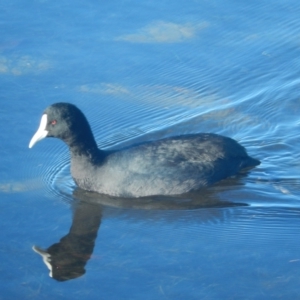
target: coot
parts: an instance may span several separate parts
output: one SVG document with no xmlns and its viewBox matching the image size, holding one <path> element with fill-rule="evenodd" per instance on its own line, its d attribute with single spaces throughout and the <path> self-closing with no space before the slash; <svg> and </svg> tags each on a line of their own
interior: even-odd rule
<svg viewBox="0 0 300 300">
<path fill-rule="evenodd" d="M 244 148 L 233 139 L 215 134 L 209 133 L 192 134 L 172 137 L 142 143 L 116 150 L 110 151 L 102 150 L 98 148 L 89 124 L 83 113 L 74 105 L 67 103 L 57 103 L 48 107 L 43 113 L 39 128 L 30 141 L 29 148 L 33 147 L 35 143 L 46 137 L 55 137 L 61 139 L 68 145 L 71 156 L 71 173 L 74 180 L 79 187 L 86 190 L 119 197 L 138 197 L 154 195 L 173 195 L 185 193 L 199 189 L 236 174 L 242 169 L 253 167 L 260 164 L 258 160 L 250 157 Z"/>
</svg>

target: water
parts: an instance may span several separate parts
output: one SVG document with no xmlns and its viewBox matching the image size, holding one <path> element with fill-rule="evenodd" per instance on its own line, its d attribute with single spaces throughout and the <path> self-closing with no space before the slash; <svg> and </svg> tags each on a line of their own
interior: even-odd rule
<svg viewBox="0 0 300 300">
<path fill-rule="evenodd" d="M 294 0 L 282 1 L 186 1 L 182 2 L 156 1 L 149 2 L 125 1 L 110 3 L 95 1 L 56 2 L 46 0 L 26 2 L 16 0 L 1 5 L 0 80 L 2 86 L 0 112 L 2 124 L 0 156 L 1 230 L 1 299 L 80 299 L 86 297 L 96 299 L 299 299 L 299 209 L 299 139 L 300 111 L 298 70 L 300 65 L 299 22 L 300 4 Z M 232 137 L 245 146 L 251 156 L 261 160 L 262 164 L 243 176 L 227 180 L 189 198 L 136 200 L 101 198 L 77 191 L 68 170 L 69 158 L 66 147 L 58 140 L 46 139 L 29 151 L 28 142 L 37 128 L 43 108 L 57 101 L 73 102 L 84 111 L 102 148 L 108 148 L 137 141 L 187 133 L 212 132 Z M 40 256 L 32 250 L 33 245 L 45 250 L 56 243 L 69 259 L 79 257 L 82 264 L 77 270 L 77 278 L 61 282 L 49 277 L 49 271 Z"/>
</svg>

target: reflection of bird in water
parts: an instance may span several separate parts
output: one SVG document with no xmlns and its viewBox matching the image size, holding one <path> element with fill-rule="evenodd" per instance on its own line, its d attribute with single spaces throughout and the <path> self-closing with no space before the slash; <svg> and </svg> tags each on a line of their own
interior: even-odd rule
<svg viewBox="0 0 300 300">
<path fill-rule="evenodd" d="M 85 272 L 84 268 L 91 255 L 92 255 L 98 230 L 101 222 L 101 216 L 102 210 L 100 205 L 94 205 L 86 203 L 76 203 L 72 226 L 71 227 L 69 233 L 61 239 L 59 243 L 54 244 L 45 250 L 35 246 L 33 248 L 34 251 L 42 256 L 44 262 L 48 268 L 50 277 L 51 277 L 59 281 L 63 281 L 76 278 L 82 276 Z"/>
<path fill-rule="evenodd" d="M 213 222 L 222 222 L 228 212 L 222 208 L 227 207 L 240 206 L 244 204 L 225 202 L 219 201 L 213 192 L 204 192 L 199 195 L 186 195 L 186 199 L 173 197 L 149 197 L 141 199 L 132 199 L 112 198 L 107 196 L 78 189 L 74 191 L 73 197 L 78 200 L 74 203 L 74 214 L 71 228 L 68 234 L 62 238 L 59 242 L 54 244 L 45 250 L 36 246 L 32 247 L 35 252 L 41 255 L 45 264 L 48 268 L 50 277 L 59 281 L 63 281 L 76 278 L 82 276 L 85 272 L 85 265 L 92 255 L 101 221 L 102 217 L 109 217 L 148 222 L 151 227 L 151 221 L 163 220 L 163 222 L 175 222 L 179 224 L 181 221 L 185 226 L 190 222 L 202 223 Z M 213 209 L 196 209 L 210 207 Z M 107 207 L 112 203 L 114 206 Z"/>
<path fill-rule="evenodd" d="M 56 137 L 64 141 L 69 147 L 71 154 L 71 169 L 72 177 L 81 189 L 119 197 L 142 197 L 154 195 L 176 195 L 194 191 L 234 175 L 243 169 L 253 167 L 261 163 L 257 160 L 250 157 L 244 148 L 233 139 L 215 134 L 205 133 L 185 135 L 142 143 L 114 151 L 105 151 L 98 148 L 89 124 L 82 112 L 74 105 L 66 103 L 56 103 L 46 109 L 42 117 L 39 129 L 30 141 L 30 148 L 38 141 L 46 137 Z"/>
</svg>

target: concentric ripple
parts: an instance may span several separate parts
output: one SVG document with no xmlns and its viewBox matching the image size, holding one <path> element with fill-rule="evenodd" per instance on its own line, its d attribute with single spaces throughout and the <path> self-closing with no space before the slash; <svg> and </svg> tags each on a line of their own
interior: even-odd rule
<svg viewBox="0 0 300 300">
<path fill-rule="evenodd" d="M 72 195 L 75 185 L 70 173 L 70 164 L 69 160 L 66 155 L 59 160 L 57 164 L 51 165 L 46 171 L 44 175 L 44 179 L 50 192 L 66 201 L 72 200 Z"/>
</svg>

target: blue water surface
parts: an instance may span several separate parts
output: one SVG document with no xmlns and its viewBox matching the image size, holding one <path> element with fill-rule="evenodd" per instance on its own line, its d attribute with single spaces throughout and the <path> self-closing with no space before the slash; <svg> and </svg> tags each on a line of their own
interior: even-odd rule
<svg viewBox="0 0 300 300">
<path fill-rule="evenodd" d="M 300 299 L 300 263 L 299 136 L 300 114 L 299 79 L 300 57 L 300 4 L 297 0 L 223 1 L 189 0 L 183 1 L 84 1 L 12 0 L 0 5 L 1 32 L 0 49 L 0 118 L 2 126 L 0 132 L 0 211 L 2 226 L 0 237 L 0 299 L 164 299 Z M 212 132 L 232 137 L 246 147 L 249 154 L 261 161 L 261 165 L 241 176 L 229 179 L 194 195 L 169 199 L 112 199 L 78 191 L 69 173 L 69 155 L 66 146 L 60 140 L 46 139 L 30 150 L 27 145 L 38 126 L 42 112 L 48 105 L 61 101 L 74 103 L 87 115 L 100 148 L 111 148 L 138 141 L 196 132 Z M 41 256 L 33 248 L 55 251 L 58 264 L 52 276 Z M 65 271 L 67 262 L 73 264 L 71 275 Z"/>
</svg>

